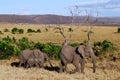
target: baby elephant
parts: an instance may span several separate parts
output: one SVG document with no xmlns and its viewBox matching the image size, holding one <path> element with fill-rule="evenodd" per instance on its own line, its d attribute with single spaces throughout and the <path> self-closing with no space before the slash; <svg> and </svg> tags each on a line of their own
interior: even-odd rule
<svg viewBox="0 0 120 80">
<path fill-rule="evenodd" d="M 26 68 L 34 66 L 38 66 L 36 67 L 40 66 L 38 67 L 43 67 L 45 60 L 48 60 L 49 63 L 52 68 L 52 65 L 47 55 L 39 50 L 25 50 L 21 53 L 20 58 L 20 62 L 19 66 L 21 66 L 23 64 Z"/>
<path fill-rule="evenodd" d="M 26 63 L 26 68 L 34 66 L 41 67 L 43 67 L 44 61 L 44 53 L 43 53 L 39 50 L 33 50 L 33 55 L 32 53 Z"/>
<path fill-rule="evenodd" d="M 41 61 L 43 61 L 39 58 L 29 58 L 26 64 L 26 68 L 34 66 L 41 67 L 43 66 Z"/>
</svg>

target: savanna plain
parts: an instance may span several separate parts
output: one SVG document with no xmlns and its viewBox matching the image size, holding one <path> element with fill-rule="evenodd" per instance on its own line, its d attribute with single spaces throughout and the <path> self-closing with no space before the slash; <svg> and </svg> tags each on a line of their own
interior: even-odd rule
<svg viewBox="0 0 120 80">
<path fill-rule="evenodd" d="M 111 41 L 116 47 L 117 49 L 112 53 L 117 59 L 114 61 L 113 61 L 107 58 L 109 57 L 111 53 L 109 52 L 103 57 L 103 55 L 99 57 L 97 57 L 96 63 L 97 67 L 96 69 L 96 73 L 93 73 L 92 70 L 92 62 L 90 61 L 86 61 L 85 66 L 85 74 L 79 73 L 74 73 L 70 74 L 65 72 L 63 73 L 58 73 L 57 71 L 59 67 L 59 60 L 51 60 L 52 65 L 53 63 L 54 69 L 50 69 L 49 66 L 48 62 L 47 62 L 44 64 L 45 68 L 39 68 L 33 67 L 35 68 L 30 68 L 26 69 L 22 67 L 11 66 L 11 63 L 20 61 L 19 60 L 19 58 L 13 57 L 7 60 L 0 60 L 0 80 L 120 80 L 120 33 L 117 33 L 117 30 L 119 26 L 92 26 L 91 29 L 93 33 L 91 35 L 91 44 L 92 46 L 95 41 L 100 41 L 107 40 Z M 7 36 L 14 37 L 18 39 L 19 39 L 22 37 L 26 37 L 30 40 L 35 42 L 39 42 L 44 43 L 50 42 L 61 45 L 64 40 L 64 39 L 59 32 L 59 30 L 54 29 L 59 25 L 50 25 L 28 24 L 14 24 L 4 23 L 0 23 L 0 30 L 1 32 L 2 30 L 3 34 L 0 34 L 0 38 L 6 37 Z M 62 25 L 59 27 L 63 27 L 64 29 L 64 33 L 67 39 L 68 38 L 71 43 L 72 42 L 76 42 L 80 43 L 87 40 L 87 33 L 88 27 L 86 26 L 73 26 L 73 30 L 71 38 L 69 39 L 69 33 L 70 35 L 69 28 L 72 26 L 70 25 Z M 6 32 L 4 33 L 4 29 L 6 29 L 6 28 L 10 30 L 15 27 L 24 29 L 25 32 L 22 34 L 13 34 L 10 32 Z M 27 33 L 27 29 L 29 28 L 36 30 L 39 29 L 42 31 L 39 33 Z M 69 70 L 73 70 L 75 67 L 71 64 L 68 65 Z"/>
</svg>

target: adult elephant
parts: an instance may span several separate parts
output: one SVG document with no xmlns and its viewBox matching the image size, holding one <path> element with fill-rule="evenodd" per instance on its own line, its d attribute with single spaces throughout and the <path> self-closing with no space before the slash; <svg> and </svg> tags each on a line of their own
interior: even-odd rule
<svg viewBox="0 0 120 80">
<path fill-rule="evenodd" d="M 23 66 L 27 68 L 33 66 L 34 65 L 38 66 L 38 65 L 42 67 L 43 67 L 44 61 L 47 60 L 48 60 L 48 61 L 50 64 L 52 68 L 52 65 L 47 55 L 39 50 L 23 50 L 20 56 L 20 61 L 19 66 L 23 65 Z"/>
<path fill-rule="evenodd" d="M 84 68 L 85 64 L 84 59 L 81 55 L 81 54 L 76 53 L 76 48 L 73 47 L 68 45 L 69 44 L 68 39 L 67 41 L 65 34 L 64 36 L 64 32 L 63 28 L 58 27 L 57 29 L 59 30 L 61 35 L 63 36 L 64 40 L 63 45 L 62 43 L 62 47 L 60 51 L 60 60 L 61 58 L 60 65 L 60 71 L 58 72 L 63 72 L 65 69 L 68 73 L 67 64 L 72 63 L 75 67 L 76 68 L 75 71 L 80 72 L 80 67 L 79 62 L 81 65 L 81 72 L 84 73 Z M 72 33 L 71 32 L 69 38 L 71 38 Z"/>
<path fill-rule="evenodd" d="M 93 67 L 93 73 L 97 72 L 96 71 L 96 64 L 95 63 L 96 57 L 92 48 L 89 44 L 80 44 L 76 49 L 76 53 L 81 55 L 83 58 L 90 57 L 92 59 Z"/>
<path fill-rule="evenodd" d="M 85 57 L 91 57 L 92 58 L 93 66 L 93 73 L 95 73 L 96 69 L 95 60 L 95 56 L 93 50 L 90 45 L 90 30 L 87 35 L 88 37 L 88 44 L 80 45 L 79 46 L 75 48 L 68 45 L 69 42 L 68 41 L 65 36 L 63 32 L 64 30 L 60 28 L 58 28 L 60 32 L 64 39 L 63 45 L 61 50 L 60 53 L 61 62 L 60 63 L 60 72 L 63 72 L 65 69 L 67 72 L 67 65 L 68 63 L 72 63 L 76 68 L 76 71 L 80 72 L 79 61 L 81 65 L 81 72 L 84 73 L 85 60 L 84 62 Z M 71 38 L 71 35 L 70 36 Z"/>
<path fill-rule="evenodd" d="M 61 57 L 60 66 L 60 72 L 63 72 L 65 69 L 68 73 L 67 64 L 71 63 L 75 66 L 76 70 L 74 71 L 80 72 L 80 68 L 79 63 L 81 64 L 81 73 L 84 73 L 84 68 L 85 64 L 84 59 L 81 54 L 76 53 L 76 48 L 73 47 L 68 45 L 66 39 L 65 42 L 63 44 L 62 48 L 60 52 L 60 59 Z"/>
<path fill-rule="evenodd" d="M 95 60 L 96 62 L 96 57 L 92 48 L 90 44 L 90 37 L 91 31 L 88 31 L 87 35 L 88 37 L 88 43 L 84 44 L 80 44 L 76 49 L 77 53 L 81 55 L 83 58 L 88 57 L 90 57 L 92 59 L 93 67 L 93 73 L 97 72 L 96 71 L 96 66 L 95 62 L 96 64 Z"/>
</svg>

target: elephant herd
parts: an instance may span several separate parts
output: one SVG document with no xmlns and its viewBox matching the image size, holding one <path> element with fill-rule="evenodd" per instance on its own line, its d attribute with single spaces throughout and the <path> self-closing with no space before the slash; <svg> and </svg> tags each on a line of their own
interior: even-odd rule
<svg viewBox="0 0 120 80">
<path fill-rule="evenodd" d="M 73 47 L 67 44 L 67 41 L 65 41 L 64 44 L 63 44 L 59 54 L 60 56 L 60 61 L 59 68 L 60 68 L 59 72 L 64 72 L 64 71 L 68 72 L 67 64 L 71 64 L 70 63 L 74 65 L 76 69 L 75 68 L 75 72 L 79 72 L 84 73 L 85 62 L 85 58 L 88 57 L 90 57 L 92 59 L 93 67 L 93 72 L 94 74 L 96 70 L 95 59 L 95 55 L 92 48 L 91 48 L 89 44 L 80 44 L 79 46 L 75 47 Z M 20 60 L 19 67 L 21 66 L 25 66 L 23 67 L 27 68 L 35 66 L 40 67 L 44 67 L 44 62 L 47 60 L 52 68 L 54 66 L 51 63 L 49 58 L 46 54 L 39 50 L 23 50 L 20 56 Z"/>
</svg>

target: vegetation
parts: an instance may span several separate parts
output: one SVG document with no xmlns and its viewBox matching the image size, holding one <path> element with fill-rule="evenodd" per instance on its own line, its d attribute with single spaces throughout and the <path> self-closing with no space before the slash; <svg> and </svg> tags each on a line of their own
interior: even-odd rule
<svg viewBox="0 0 120 80">
<path fill-rule="evenodd" d="M 4 28 L 4 32 L 8 32 L 10 31 L 6 28 L 5 30 Z"/>
<path fill-rule="evenodd" d="M 118 33 L 120 33 L 120 26 L 117 30 Z"/>
<path fill-rule="evenodd" d="M 27 32 L 28 33 L 34 32 L 36 31 L 32 29 L 28 29 Z"/>
<path fill-rule="evenodd" d="M 24 30 L 23 29 L 19 29 L 15 27 L 16 28 L 14 28 L 11 30 L 12 34 L 17 34 L 15 33 L 22 34 L 24 33 Z"/>
<path fill-rule="evenodd" d="M 37 29 L 36 33 L 37 32 L 41 33 L 41 30 L 40 29 Z"/>
<path fill-rule="evenodd" d="M 96 56 L 100 56 L 99 55 L 110 51 L 114 51 L 115 49 L 115 48 L 112 42 L 108 41 L 109 40 L 105 40 L 101 42 L 100 41 L 94 42 L 94 48 L 93 49 L 95 50 Z"/>
<path fill-rule="evenodd" d="M 70 32 L 73 32 L 73 29 L 71 28 L 70 27 L 68 31 Z"/>
<path fill-rule="evenodd" d="M 36 31 L 32 29 L 28 28 L 30 29 L 27 29 L 27 33 L 33 33 L 33 32 L 37 33 L 41 33 L 41 31 L 42 30 L 38 29 Z"/>
<path fill-rule="evenodd" d="M 35 43 L 31 41 L 29 41 L 27 37 L 24 37 L 18 40 L 17 41 L 14 37 L 12 38 L 11 38 L 8 36 L 4 38 L 0 41 L 0 59 L 6 59 L 12 57 L 10 56 L 15 56 L 19 57 L 21 51 L 27 49 L 39 49 L 49 55 L 49 57 L 53 58 L 54 59 L 59 59 L 59 52 L 61 47 L 52 43 L 45 43 L 47 44 L 39 43 L 40 42 Z"/>
<path fill-rule="evenodd" d="M 5 80 L 9 78 L 13 80 L 19 79 L 26 80 L 31 80 L 29 79 L 36 80 L 49 80 L 47 79 L 56 80 L 60 80 L 63 78 L 66 80 L 75 80 L 73 79 L 80 80 L 105 80 L 103 79 L 112 80 L 118 80 L 120 79 L 119 74 L 120 76 L 120 61 L 115 61 L 116 62 L 111 61 L 111 59 L 108 60 L 109 57 L 105 57 L 104 60 L 99 60 L 100 57 L 103 56 L 101 57 L 107 56 L 107 55 L 112 53 L 112 55 L 117 57 L 117 60 L 119 60 L 120 58 L 120 39 L 119 34 L 114 34 L 118 28 L 119 27 L 100 27 L 94 26 L 96 27 L 93 27 L 94 34 L 91 34 L 91 45 L 93 45 L 94 50 L 98 51 L 100 53 L 96 54 L 97 56 L 97 69 L 96 73 L 92 73 L 92 72 L 91 68 L 92 64 L 86 62 L 85 66 L 86 66 L 84 75 L 80 75 L 79 73 L 69 74 L 63 73 L 61 74 L 56 72 L 59 68 L 59 61 L 55 60 L 51 60 L 52 64 L 54 65 L 55 71 L 49 71 L 50 68 L 48 63 L 46 62 L 44 66 L 45 66 L 45 70 L 44 68 L 38 69 L 40 68 L 35 68 L 27 69 L 15 67 L 11 67 L 10 64 L 13 65 L 12 63 L 17 62 L 19 62 L 19 59 L 18 59 L 13 56 L 19 56 L 21 51 L 24 49 L 39 49 L 44 52 L 50 56 L 50 58 L 59 59 L 59 55 L 58 55 L 60 48 L 61 50 L 61 45 L 63 41 L 63 39 L 59 33 L 55 33 L 55 31 L 53 31 L 55 27 L 51 28 L 47 28 L 49 29 L 48 32 L 42 32 L 41 34 L 37 33 L 35 34 L 29 33 L 33 36 L 29 36 L 28 33 L 20 34 L 22 35 L 16 34 L 11 34 L 11 32 L 4 33 L 3 35 L 0 35 L 0 59 L 10 59 L 8 60 L 0 60 L 0 71 L 2 74 L 0 75 L 0 79 Z M 84 32 L 86 29 L 85 25 L 84 27 L 76 28 L 76 25 L 73 30 L 73 35 L 70 41 L 70 45 L 72 46 L 76 46 L 80 43 L 87 40 L 86 32 Z M 39 27 L 45 25 L 40 25 L 34 24 L 36 25 L 26 24 L 23 25 L 15 24 L 16 27 L 20 29 L 24 27 L 24 31 L 28 32 L 27 31 L 27 29 L 30 28 L 35 30 L 39 29 L 42 31 L 46 30 L 45 29 L 45 27 Z M 2 25 L 0 29 L 3 33 L 6 25 L 7 25 L 7 29 L 10 30 L 14 28 L 12 23 L 8 25 L 6 24 L 0 24 Z M 65 35 L 66 35 L 68 39 L 69 32 L 69 25 L 64 25 Z M 70 65 L 68 65 L 68 69 L 73 70 L 74 70 L 74 66 Z M 115 46 L 118 50 L 116 52 L 116 49 L 114 48 Z M 114 53 L 113 50 L 115 50 L 115 51 Z M 117 53 L 118 55 L 115 54 Z M 33 72 L 34 70 L 34 74 Z M 42 75 L 41 73 L 42 71 Z M 12 72 L 12 76 L 11 74 Z"/>
<path fill-rule="evenodd" d="M 6 54 L 8 53 L 4 51 L 6 50 L 7 52 L 9 48 L 11 51 L 10 55 L 7 57 L 5 58 L 10 58 L 12 56 L 18 56 L 22 50 L 27 49 L 39 49 L 47 54 L 52 58 L 55 59 L 59 59 L 59 51 L 61 47 L 62 46 L 57 44 L 62 44 L 63 40 L 62 35 L 61 37 L 60 33 L 55 33 L 54 28 L 56 27 L 47 28 L 48 30 L 47 34 L 46 31 L 39 34 L 35 32 L 40 32 L 45 30 L 46 28 L 46 26 L 42 27 L 39 26 L 41 25 L 30 25 L 26 24 L 23 26 L 21 25 L 14 25 L 17 27 L 13 27 L 12 23 L 11 25 L 10 23 L 7 28 L 3 27 L 3 29 L 1 26 L 1 31 L 5 32 L 3 31 L 6 30 L 4 29 L 9 30 L 11 29 L 11 33 L 13 30 L 13 33 L 18 33 L 16 34 L 12 34 L 9 32 L 3 34 L 5 35 L 1 35 L 2 39 L 0 39 L 0 44 L 7 47 L 7 51 L 6 48 L 1 50 L 0 53 L 1 54 Z M 94 31 L 94 34 L 91 34 L 91 44 L 94 45 L 93 48 L 95 51 L 97 56 L 105 56 L 109 54 L 113 56 L 110 57 L 117 56 L 119 59 L 120 53 L 120 45 L 119 47 L 120 41 L 119 34 L 115 34 L 112 32 L 115 32 L 118 27 L 94 27 L 92 31 Z M 86 30 L 86 27 L 81 27 L 79 28 L 75 26 L 74 28 L 73 26 L 73 35 L 70 41 L 70 45 L 74 47 L 79 45 L 79 43 L 80 43 L 87 40 L 86 32 L 82 32 Z M 21 30 L 24 27 L 24 31 L 27 32 L 28 29 L 32 29 L 36 34 L 32 34 L 32 33 L 28 35 L 27 33 L 22 34 L 20 35 L 16 35 L 19 33 L 19 29 L 20 31 L 21 32 L 23 31 Z M 65 26 L 63 26 L 65 31 L 64 32 L 68 39 L 70 33 L 69 32 L 69 25 L 67 28 L 65 24 Z M 7 43 L 9 44 L 5 44 L 3 45 L 3 43 Z M 8 47 L 11 46 L 12 46 L 11 49 Z M 0 59 L 2 59 L 5 57 L 3 56 L 1 57 L 4 57 Z M 6 26 L 6 23 L 5 25 L 2 26 Z M 116 49 L 117 47 L 117 51 Z M 10 36 L 7 36 L 8 35 Z M 32 36 L 29 36 L 30 35 Z M 117 55 L 116 54 L 117 52 Z"/>
<path fill-rule="evenodd" d="M 0 42 L 0 52 L 1 50 L 0 55 L 0 59 L 5 59 L 9 58 L 14 55 L 18 57 L 19 56 L 21 51 L 27 49 L 39 49 L 45 53 L 49 55 L 48 56 L 54 59 L 58 59 L 60 58 L 59 56 L 59 52 L 61 48 L 61 46 L 60 46 L 56 44 L 56 45 L 50 42 L 51 43 L 44 43 L 36 42 L 36 43 L 32 41 L 29 41 L 27 37 L 23 37 L 20 39 L 18 40 L 14 38 L 16 37 L 11 38 L 8 36 L 6 37 L 4 37 Z M 97 56 L 99 56 L 101 54 L 112 50 L 113 52 L 115 49 L 113 43 L 107 40 L 105 40 L 101 42 L 97 41 L 99 42 L 94 42 L 94 46 L 93 49 L 94 49 Z M 74 47 L 78 46 L 80 44 L 76 43 L 72 43 L 68 44 Z"/>
<path fill-rule="evenodd" d="M 1 34 L 3 34 L 1 30 L 0 33 Z"/>
</svg>

